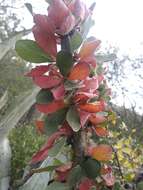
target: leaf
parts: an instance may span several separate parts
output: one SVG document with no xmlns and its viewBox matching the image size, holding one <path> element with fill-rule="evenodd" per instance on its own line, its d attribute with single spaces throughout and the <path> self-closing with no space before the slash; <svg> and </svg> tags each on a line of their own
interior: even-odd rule
<svg viewBox="0 0 143 190">
<path fill-rule="evenodd" d="M 47 54 L 43 52 L 43 50 L 39 47 L 35 41 L 31 40 L 20 40 L 16 42 L 15 49 L 19 56 L 23 59 L 30 62 L 37 63 L 47 62 L 51 62 L 52 60 L 50 56 L 50 55 Z"/>
<path fill-rule="evenodd" d="M 42 161 L 48 156 L 48 152 L 50 148 L 52 148 L 56 140 L 58 140 L 62 135 L 66 135 L 66 132 L 64 131 L 58 131 L 56 132 L 50 136 L 44 146 L 42 146 L 42 148 L 36 153 L 32 156 L 32 159 L 30 163 L 33 164 L 35 164 Z"/>
<path fill-rule="evenodd" d="M 84 178 L 81 182 L 79 186 L 79 190 L 92 190 L 93 182 L 93 180 L 86 178 Z"/>
<path fill-rule="evenodd" d="M 57 100 L 64 98 L 65 92 L 64 84 L 63 84 L 59 85 L 59 86 L 52 89 L 51 90 L 52 93 L 56 101 Z"/>
<path fill-rule="evenodd" d="M 41 76 L 46 73 L 49 69 L 51 65 L 52 64 L 48 65 L 44 65 L 36 66 L 35 68 L 31 69 L 31 71 L 26 74 L 26 76 L 31 77 L 37 77 Z"/>
<path fill-rule="evenodd" d="M 79 182 L 84 175 L 84 174 L 81 167 L 78 165 L 76 167 L 72 168 L 72 169 L 69 174 L 68 179 L 67 181 L 70 187 L 74 187 L 77 183 L 78 182 Z"/>
<path fill-rule="evenodd" d="M 62 79 L 57 76 L 48 76 L 45 75 L 41 76 L 33 78 L 34 83 L 40 87 L 40 88 L 44 88 L 45 89 L 55 87 L 61 83 L 62 81 Z"/>
<path fill-rule="evenodd" d="M 87 176 L 88 177 L 94 179 L 98 176 L 100 175 L 101 166 L 100 162 L 91 158 L 86 159 L 88 160 L 83 161 L 83 164 L 82 162 L 81 166 L 85 172 Z"/>
<path fill-rule="evenodd" d="M 109 135 L 109 133 L 107 129 L 103 127 L 95 127 L 95 129 L 94 129 L 97 136 L 101 137 L 105 137 Z"/>
<path fill-rule="evenodd" d="M 94 39 L 89 40 L 85 41 L 80 50 L 79 55 L 82 60 L 93 55 L 98 46 L 100 45 L 101 41 L 94 38 Z"/>
<path fill-rule="evenodd" d="M 90 103 L 80 104 L 79 107 L 80 109 L 87 112 L 94 113 L 98 112 L 103 111 L 105 106 L 103 102 L 99 101 L 94 102 L 96 103 Z"/>
<path fill-rule="evenodd" d="M 80 130 L 81 126 L 80 123 L 80 118 L 78 113 L 75 107 L 71 107 L 67 113 L 66 118 L 67 121 L 70 126 L 73 130 L 74 131 L 76 132 Z"/>
<path fill-rule="evenodd" d="M 71 190 L 71 189 L 67 184 L 58 182 L 54 182 L 49 185 L 48 186 L 46 189 L 47 190 Z"/>
<path fill-rule="evenodd" d="M 58 167 L 60 166 L 58 165 L 50 165 L 52 166 L 48 166 L 43 168 L 32 169 L 31 172 L 32 174 L 36 173 L 49 172 L 54 170 Z"/>
<path fill-rule="evenodd" d="M 142 190 L 143 188 L 143 182 L 139 182 L 137 185 L 137 190 Z"/>
<path fill-rule="evenodd" d="M 81 34 L 77 31 L 75 31 L 73 35 L 72 35 L 70 39 L 70 44 L 71 50 L 73 53 L 75 49 L 76 51 L 80 46 L 81 45 L 83 40 Z"/>
<path fill-rule="evenodd" d="M 83 62 L 82 63 L 78 63 L 78 64 L 74 66 L 70 73 L 68 77 L 69 80 L 84 80 L 85 78 L 89 76 L 90 72 L 90 70 L 89 65 Z"/>
<path fill-rule="evenodd" d="M 51 102 L 52 100 L 53 102 L 53 96 L 50 90 L 45 89 L 41 89 L 39 93 L 37 94 L 36 99 L 36 103 L 39 104 L 46 104 Z"/>
<path fill-rule="evenodd" d="M 81 27 L 81 31 L 83 39 L 86 37 L 89 32 L 90 28 L 94 25 L 94 19 L 93 21 L 91 16 L 88 16 L 87 18 Z"/>
<path fill-rule="evenodd" d="M 57 131 L 58 130 L 58 126 L 62 124 L 64 121 L 66 116 L 67 110 L 68 109 L 62 109 L 54 113 L 50 114 L 47 116 L 46 115 L 45 122 L 45 130 L 47 135 L 50 136 L 52 133 Z"/>
<path fill-rule="evenodd" d="M 28 10 L 31 14 L 32 16 L 33 14 L 33 9 L 31 4 L 29 3 L 25 3 L 25 5 Z"/>
<path fill-rule="evenodd" d="M 105 144 L 102 144 L 98 145 L 92 149 L 92 151 L 91 156 L 95 159 L 99 161 L 108 161 L 112 159 L 112 150 L 111 146 Z"/>
<path fill-rule="evenodd" d="M 58 154 L 59 153 L 60 153 L 64 146 L 66 141 L 65 138 L 62 138 L 49 150 L 48 155 L 52 157 L 56 157 Z"/>
<path fill-rule="evenodd" d="M 94 115 L 91 115 L 89 119 L 92 124 L 96 125 L 102 123 L 106 121 L 106 118 L 104 116 L 100 115 L 96 115 L 98 114 Z"/>
<path fill-rule="evenodd" d="M 44 52 L 52 57 L 52 61 L 53 59 L 55 62 L 55 58 L 57 54 L 57 47 L 56 38 L 54 34 L 52 33 L 48 34 L 47 32 L 42 30 L 41 26 L 35 25 L 32 30 L 35 39 L 40 48 L 42 48 L 42 49 Z"/>
<path fill-rule="evenodd" d="M 45 131 L 44 126 L 44 122 L 39 120 L 36 120 L 36 128 L 39 133 L 40 131 L 40 134 L 44 134 Z"/>
<path fill-rule="evenodd" d="M 57 54 L 57 58 L 56 63 L 60 71 L 63 76 L 67 76 L 71 69 L 74 63 L 73 61 L 72 54 L 68 52 L 65 51 L 61 51 Z"/>
<path fill-rule="evenodd" d="M 83 86 L 81 83 L 73 81 L 66 80 L 64 84 L 65 90 L 68 91 L 69 91 L 80 88 Z"/>
<path fill-rule="evenodd" d="M 56 100 L 58 101 L 54 101 L 50 103 L 46 104 L 37 104 L 36 106 L 37 110 L 43 113 L 48 114 L 55 112 L 65 107 L 66 107 L 66 106 L 63 100 Z"/>
<path fill-rule="evenodd" d="M 117 58 L 116 54 L 109 54 L 105 55 L 97 54 L 96 57 L 97 62 L 102 63 L 106 62 L 113 61 Z"/>
</svg>

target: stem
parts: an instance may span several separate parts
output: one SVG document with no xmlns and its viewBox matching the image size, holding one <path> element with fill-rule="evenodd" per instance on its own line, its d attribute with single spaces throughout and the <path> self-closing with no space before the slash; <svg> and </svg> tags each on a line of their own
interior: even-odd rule
<svg viewBox="0 0 143 190">
<path fill-rule="evenodd" d="M 70 52 L 71 54 L 70 40 L 70 39 L 69 35 L 64 35 L 66 36 L 62 36 L 61 39 L 61 50 Z"/>
<path fill-rule="evenodd" d="M 117 162 L 117 164 L 121 178 L 122 178 L 123 181 L 124 179 L 124 178 L 123 174 L 119 160 L 118 155 L 116 150 L 112 147 L 113 151 L 115 155 L 115 158 Z"/>
</svg>

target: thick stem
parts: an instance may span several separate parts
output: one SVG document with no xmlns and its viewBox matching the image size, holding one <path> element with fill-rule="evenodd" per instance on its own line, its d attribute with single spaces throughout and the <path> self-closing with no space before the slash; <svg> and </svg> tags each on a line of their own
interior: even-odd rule
<svg viewBox="0 0 143 190">
<path fill-rule="evenodd" d="M 62 36 L 61 39 L 61 50 L 70 52 L 71 54 L 70 40 L 70 39 L 69 35 L 64 35 L 66 36 Z"/>
</svg>

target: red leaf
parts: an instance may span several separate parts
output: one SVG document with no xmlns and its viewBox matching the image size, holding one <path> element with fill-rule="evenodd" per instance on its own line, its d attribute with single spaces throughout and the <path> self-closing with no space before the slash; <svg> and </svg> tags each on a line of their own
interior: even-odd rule
<svg viewBox="0 0 143 190">
<path fill-rule="evenodd" d="M 66 107 L 66 105 L 63 100 L 56 100 L 58 101 L 54 101 L 48 104 L 37 104 L 36 107 L 39 111 L 43 113 L 48 114 L 55 112 L 65 107 Z"/>
<path fill-rule="evenodd" d="M 53 57 L 53 59 L 56 57 L 57 51 L 56 36 L 55 38 L 54 34 L 49 34 L 41 30 L 42 29 L 38 26 L 34 26 L 32 30 L 34 35 L 34 37 L 37 43 L 44 51 L 45 52 L 49 55 Z"/>
<path fill-rule="evenodd" d="M 70 14 L 66 17 L 65 18 L 63 21 L 63 22 L 58 30 L 56 30 L 58 34 L 64 35 L 67 34 L 72 30 L 73 30 L 73 29 L 75 25 L 75 17 L 71 14 Z"/>
<path fill-rule="evenodd" d="M 93 40 L 87 41 L 85 42 L 81 48 L 79 55 L 81 59 L 82 60 L 93 55 L 98 46 L 100 45 L 101 41 L 100 40 L 94 39 L 95 40 L 91 39 Z"/>
<path fill-rule="evenodd" d="M 37 153 L 33 155 L 31 162 L 31 164 L 35 164 L 44 160 L 48 155 L 48 150 L 52 147 L 53 147 L 54 144 L 56 140 L 60 138 L 60 136 L 66 134 L 60 131 L 59 131 L 55 133 L 51 136 L 49 138 L 47 142 Z"/>
<path fill-rule="evenodd" d="M 36 77 L 33 79 L 35 84 L 39 86 L 41 88 L 45 89 L 54 87 L 58 85 L 62 82 L 62 79 L 56 76 L 49 76 L 43 75 L 45 76 Z"/>
<path fill-rule="evenodd" d="M 38 120 L 36 122 L 36 127 L 37 131 L 41 134 L 44 134 L 44 121 Z"/>
<path fill-rule="evenodd" d="M 69 173 L 72 168 L 72 162 L 69 162 L 69 163 L 59 166 L 61 167 L 56 168 L 56 173 L 57 175 L 56 180 L 62 182 L 67 180 Z"/>
<path fill-rule="evenodd" d="M 64 97 L 65 93 L 65 89 L 63 84 L 61 84 L 61 85 L 52 89 L 51 91 L 56 101 L 57 100 L 62 99 Z"/>
<path fill-rule="evenodd" d="M 87 92 L 89 91 L 91 93 L 95 92 L 98 88 L 99 86 L 98 79 L 95 77 L 91 77 L 93 78 L 87 78 L 84 82 L 84 87 L 79 90 Z"/>
<path fill-rule="evenodd" d="M 51 64 L 49 65 L 45 65 L 37 66 L 30 71 L 30 72 L 26 74 L 26 76 L 33 77 L 37 77 L 41 76 L 47 72 L 48 71 L 49 71 Z"/>
<path fill-rule="evenodd" d="M 55 29 L 55 26 L 52 20 L 51 19 L 50 20 L 48 16 L 39 14 L 35 14 L 33 18 L 34 18 L 34 20 L 35 24 L 41 28 L 41 30 L 42 30 L 49 34 L 54 33 Z"/>
<path fill-rule="evenodd" d="M 48 15 L 49 19 L 51 19 L 54 23 L 56 26 L 56 28 L 60 28 L 60 27 L 63 22 L 63 21 L 67 16 L 68 14 L 69 16 L 69 10 L 67 6 L 66 5 L 63 0 L 52 0 L 50 5 L 48 9 Z"/>
<path fill-rule="evenodd" d="M 80 109 L 87 112 L 94 113 L 99 112 L 104 110 L 105 106 L 103 102 L 102 101 L 98 101 L 94 103 L 90 103 L 82 104 L 78 105 Z"/>
<path fill-rule="evenodd" d="M 83 62 L 84 63 L 78 63 L 78 64 L 74 66 L 69 75 L 68 79 L 71 80 L 84 80 L 88 75 L 89 77 L 90 71 L 89 65 L 87 65 L 87 64 Z"/>
<path fill-rule="evenodd" d="M 79 111 L 80 121 L 82 127 L 84 127 L 85 124 L 90 116 L 90 113 L 82 111 Z"/>
<path fill-rule="evenodd" d="M 100 115 L 94 115 L 96 114 L 92 115 L 91 115 L 89 119 L 92 123 L 92 124 L 96 125 L 102 123 L 106 121 L 106 118 L 104 116 Z"/>
<path fill-rule="evenodd" d="M 82 180 L 79 186 L 79 190 L 90 190 L 91 188 L 94 184 L 93 180 L 86 178 L 83 180 Z"/>
<path fill-rule="evenodd" d="M 68 6 L 71 11 L 73 14 L 74 16 L 75 14 L 76 18 L 79 18 L 81 22 L 82 21 L 86 18 L 87 18 L 88 14 L 88 11 L 84 3 L 79 0 L 75 0 L 77 1 L 71 1 L 71 2 Z"/>
</svg>

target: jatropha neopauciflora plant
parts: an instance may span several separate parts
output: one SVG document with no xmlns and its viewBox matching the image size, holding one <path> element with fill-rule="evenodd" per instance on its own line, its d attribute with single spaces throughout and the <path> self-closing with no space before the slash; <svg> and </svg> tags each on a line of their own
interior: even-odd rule
<svg viewBox="0 0 143 190">
<path fill-rule="evenodd" d="M 34 83 L 41 88 L 36 98 L 36 109 L 44 115 L 40 120 L 36 121 L 37 128 L 43 133 L 47 134 L 47 140 L 44 146 L 38 152 L 33 155 L 30 164 L 35 165 L 53 156 L 53 161 L 52 165 L 44 168 L 32 169 L 32 173 L 46 171 L 51 173 L 51 179 L 48 188 L 72 190 L 89 190 L 94 189 L 98 190 L 113 189 L 119 189 L 115 181 L 110 163 L 112 159 L 113 148 L 108 140 L 110 135 L 109 128 L 114 124 L 115 120 L 114 114 L 106 102 L 110 99 L 110 90 L 107 85 L 104 76 L 105 71 L 104 64 L 97 60 L 96 53 L 100 45 L 100 41 L 94 37 L 86 38 L 89 30 L 93 23 L 91 16 L 95 3 L 88 9 L 82 1 L 78 0 L 53 0 L 49 2 L 48 11 L 48 15 L 34 14 L 31 7 L 31 11 L 34 21 L 34 25 L 32 30 L 35 40 L 19 40 L 16 44 L 16 51 L 24 60 L 36 63 L 44 63 L 37 66 L 30 71 L 27 76 L 32 78 Z"/>
</svg>

